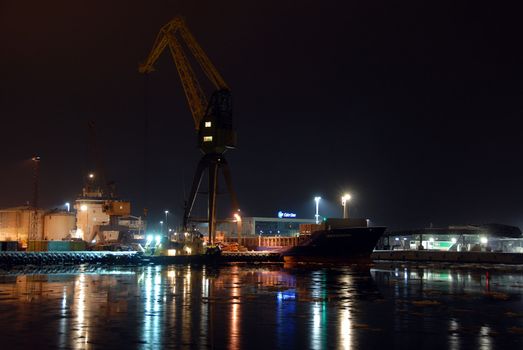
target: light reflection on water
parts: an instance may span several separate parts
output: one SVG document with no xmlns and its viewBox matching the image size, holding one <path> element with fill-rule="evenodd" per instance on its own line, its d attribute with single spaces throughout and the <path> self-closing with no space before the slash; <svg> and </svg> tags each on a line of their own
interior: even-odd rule
<svg viewBox="0 0 523 350">
<path fill-rule="evenodd" d="M 38 347 L 85 349 L 128 347 L 150 349 L 179 348 L 204 348 L 323 349 L 330 348 L 341 349 L 374 348 L 386 346 L 409 348 L 489 349 L 523 346 L 523 274 L 519 271 L 508 272 L 499 270 L 431 268 L 402 266 L 382 267 L 364 270 L 347 267 L 283 267 L 279 265 L 232 265 L 223 267 L 155 266 L 115 269 L 77 269 L 54 271 L 32 271 L 28 274 L 8 272 L 0 276 L 0 335 L 9 348 Z"/>
</svg>

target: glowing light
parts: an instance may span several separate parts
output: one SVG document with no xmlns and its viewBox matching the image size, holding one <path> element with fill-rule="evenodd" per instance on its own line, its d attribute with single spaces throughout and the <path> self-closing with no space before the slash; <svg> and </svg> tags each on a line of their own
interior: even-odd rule
<svg viewBox="0 0 523 350">
<path fill-rule="evenodd" d="M 186 247 L 185 249 L 187 253 L 187 254 L 191 254 L 192 253 L 192 249 L 190 247 Z"/>
<path fill-rule="evenodd" d="M 155 237 L 155 239 L 157 244 L 159 244 L 161 241 L 162 237 L 158 235 Z"/>
<path fill-rule="evenodd" d="M 481 237 L 480 240 L 481 244 L 487 244 L 488 242 L 488 241 L 487 237 Z"/>
<path fill-rule="evenodd" d="M 94 175 L 95 174 L 91 173 L 87 176 L 91 179 L 95 178 L 94 177 Z"/>
<path fill-rule="evenodd" d="M 317 224 L 319 224 L 319 203 L 321 199 L 321 197 L 319 196 L 314 197 L 314 198 L 316 205 L 315 222 Z"/>
<path fill-rule="evenodd" d="M 435 241 L 433 237 L 430 237 L 429 240 L 429 242 L 434 242 Z"/>
<path fill-rule="evenodd" d="M 453 243 L 454 245 L 457 241 L 457 239 L 455 238 L 451 238 L 452 245 Z"/>
<path fill-rule="evenodd" d="M 241 221 L 241 217 L 237 212 L 236 214 L 235 212 L 234 217 L 237 222 Z"/>
<path fill-rule="evenodd" d="M 88 209 L 87 205 L 84 204 L 80 206 L 80 210 L 83 212 L 86 212 Z"/>
<path fill-rule="evenodd" d="M 176 256 L 176 249 L 169 249 L 167 250 L 168 256 Z M 173 270 L 172 272 L 174 272 Z"/>
<path fill-rule="evenodd" d="M 341 197 L 342 205 L 345 206 L 346 204 L 346 202 L 350 201 L 352 197 L 351 196 L 351 195 L 347 193 L 345 194 Z"/>
<path fill-rule="evenodd" d="M 147 243 L 151 243 L 153 239 L 153 235 L 147 235 Z"/>
</svg>

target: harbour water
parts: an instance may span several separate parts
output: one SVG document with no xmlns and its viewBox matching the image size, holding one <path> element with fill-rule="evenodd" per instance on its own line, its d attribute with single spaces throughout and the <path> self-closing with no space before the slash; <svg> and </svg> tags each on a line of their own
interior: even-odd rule
<svg viewBox="0 0 523 350">
<path fill-rule="evenodd" d="M 386 348 L 461 349 L 499 349 L 523 347 L 523 270 L 517 267 L 503 268 L 469 265 L 451 269 L 447 266 L 424 265 L 377 265 L 370 268 L 357 268 L 350 266 L 299 266 L 234 264 L 220 267 L 172 266 L 155 266 L 116 268 L 88 267 L 11 270 L 0 272 L 0 338 L 4 349 L 40 348 L 87 349 L 113 348 L 142 349 L 194 348 L 201 349 L 368 349 Z"/>
</svg>

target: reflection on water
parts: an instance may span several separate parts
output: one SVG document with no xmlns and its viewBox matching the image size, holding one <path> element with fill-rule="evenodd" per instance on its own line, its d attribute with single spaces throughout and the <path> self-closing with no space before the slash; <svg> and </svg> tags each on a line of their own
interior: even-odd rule
<svg viewBox="0 0 523 350">
<path fill-rule="evenodd" d="M 223 267 L 169 266 L 154 266 L 112 269 L 90 268 L 11 271 L 0 274 L 0 333 L 3 342 L 11 348 L 39 347 L 83 349 L 124 348 L 162 349 L 166 348 L 267 349 L 346 349 L 390 347 L 403 348 L 495 349 L 510 346 L 514 348 L 523 346 L 523 274 L 519 271 L 508 272 L 503 270 L 425 268 L 404 266 L 376 267 L 370 270 L 362 270 L 349 267 L 283 267 L 279 265 L 232 265 Z"/>
</svg>

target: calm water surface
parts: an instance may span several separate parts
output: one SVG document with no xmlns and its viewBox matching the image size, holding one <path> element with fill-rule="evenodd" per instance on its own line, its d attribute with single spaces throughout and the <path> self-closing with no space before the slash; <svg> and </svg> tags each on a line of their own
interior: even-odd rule
<svg viewBox="0 0 523 350">
<path fill-rule="evenodd" d="M 316 266 L 289 267 L 280 265 L 239 265 L 216 268 L 187 266 L 160 266 L 121 268 L 65 268 L 0 272 L 0 337 L 2 349 L 41 348 L 96 349 L 104 348 L 149 349 L 188 348 L 244 349 L 367 349 L 387 348 L 460 349 L 523 349 L 523 271 L 472 267 L 453 269 L 431 266 L 375 266 L 370 269 Z"/>
</svg>

